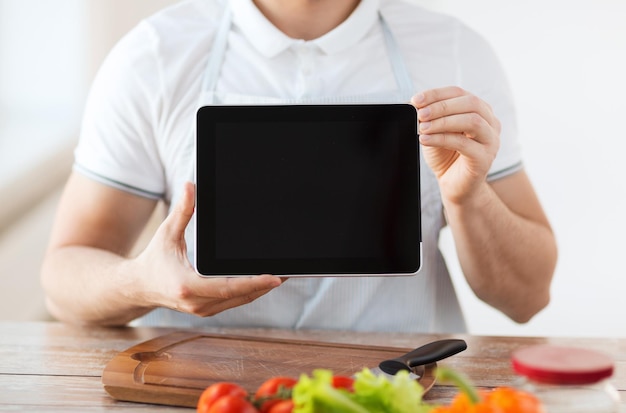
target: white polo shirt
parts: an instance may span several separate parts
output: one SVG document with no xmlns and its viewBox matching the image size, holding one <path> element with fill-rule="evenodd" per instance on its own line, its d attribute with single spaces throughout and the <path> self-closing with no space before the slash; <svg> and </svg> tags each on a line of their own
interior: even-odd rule
<svg viewBox="0 0 626 413">
<path fill-rule="evenodd" d="M 481 97 L 491 105 L 502 124 L 501 148 L 489 174 L 494 179 L 520 169 L 521 157 L 516 135 L 515 116 L 507 81 L 491 48 L 475 33 L 453 18 L 434 13 L 400 0 L 363 0 L 351 16 L 333 31 L 313 41 L 291 39 L 271 25 L 249 0 L 230 0 L 233 20 L 225 54 L 214 91 L 221 103 L 327 101 L 343 98 L 358 102 L 359 96 L 389 96 L 398 90 L 381 26 L 379 12 L 384 17 L 398 45 L 416 91 L 456 84 Z M 86 106 L 79 145 L 76 149 L 75 170 L 100 182 L 143 196 L 175 203 L 185 180 L 191 179 L 195 113 L 202 98 L 203 80 L 223 10 L 220 0 L 185 0 L 143 21 L 117 44 L 105 61 L 95 80 Z M 143 319 L 144 323 L 163 325 L 189 325 L 272 326 L 288 328 L 329 328 L 376 331 L 463 332 L 466 326 L 442 257 L 437 247 L 440 228 L 444 225 L 438 188 L 431 172 L 422 167 L 422 225 L 424 252 L 422 271 L 415 277 L 382 278 L 376 277 L 359 278 L 291 279 L 282 286 L 250 304 L 203 319 L 163 309 L 156 310 Z"/>
</svg>

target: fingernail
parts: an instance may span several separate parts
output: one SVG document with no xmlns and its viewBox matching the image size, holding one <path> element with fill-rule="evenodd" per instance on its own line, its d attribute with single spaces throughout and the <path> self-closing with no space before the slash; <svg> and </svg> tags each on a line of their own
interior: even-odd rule
<svg viewBox="0 0 626 413">
<path fill-rule="evenodd" d="M 426 108 L 420 109 L 418 111 L 418 117 L 420 120 L 427 119 L 430 115 L 431 113 L 431 109 L 428 107 L 424 107 Z"/>
<path fill-rule="evenodd" d="M 419 135 L 419 138 L 420 142 L 424 143 L 428 142 L 432 139 L 431 136 L 432 135 Z"/>
<path fill-rule="evenodd" d="M 425 101 L 425 97 L 423 93 L 419 93 L 419 94 L 414 95 L 413 100 L 414 103 L 419 104 L 424 102 Z"/>
<path fill-rule="evenodd" d="M 428 130 L 431 124 L 431 122 L 420 122 L 420 131 L 424 131 Z"/>
</svg>

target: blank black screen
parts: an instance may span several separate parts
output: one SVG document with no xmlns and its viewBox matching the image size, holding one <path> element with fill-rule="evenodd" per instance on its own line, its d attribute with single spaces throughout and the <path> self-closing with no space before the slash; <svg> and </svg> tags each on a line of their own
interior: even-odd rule
<svg viewBox="0 0 626 413">
<path fill-rule="evenodd" d="M 307 274 L 406 272 L 414 268 L 419 258 L 420 226 L 418 152 L 414 118 L 406 116 L 406 108 L 398 115 L 385 106 L 363 105 L 359 106 L 215 107 L 206 129 L 199 112 L 197 171 L 197 263 L 199 272 L 209 274 Z"/>
</svg>

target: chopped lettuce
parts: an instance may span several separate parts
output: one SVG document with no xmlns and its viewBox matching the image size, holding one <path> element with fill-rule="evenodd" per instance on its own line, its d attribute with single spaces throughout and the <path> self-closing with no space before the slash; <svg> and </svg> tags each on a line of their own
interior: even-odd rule
<svg viewBox="0 0 626 413">
<path fill-rule="evenodd" d="M 418 382 L 410 378 L 408 372 L 402 371 L 390 379 L 384 376 L 376 376 L 367 368 L 355 375 L 354 392 L 333 388 L 332 383 L 332 371 L 320 369 L 314 371 L 311 377 L 303 374 L 293 389 L 292 396 L 295 404 L 294 413 L 400 413 L 426 413 L 434 408 L 422 402 L 423 388 Z"/>
</svg>

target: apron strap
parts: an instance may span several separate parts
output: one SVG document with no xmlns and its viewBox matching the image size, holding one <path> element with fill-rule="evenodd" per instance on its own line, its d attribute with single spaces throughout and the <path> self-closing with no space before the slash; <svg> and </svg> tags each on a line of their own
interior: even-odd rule
<svg viewBox="0 0 626 413">
<path fill-rule="evenodd" d="M 201 91 L 215 91 L 225 53 L 228 43 L 228 36 L 230 31 L 232 20 L 232 12 L 227 2 L 222 16 L 221 23 L 216 34 L 216 37 L 213 43 L 213 49 L 211 52 L 207 68 L 205 71 Z"/>
<path fill-rule="evenodd" d="M 402 56 L 395 37 L 393 35 L 386 21 L 381 13 L 379 12 L 380 19 L 386 45 L 395 79 L 401 93 L 414 93 L 414 86 L 410 74 Z"/>
</svg>

